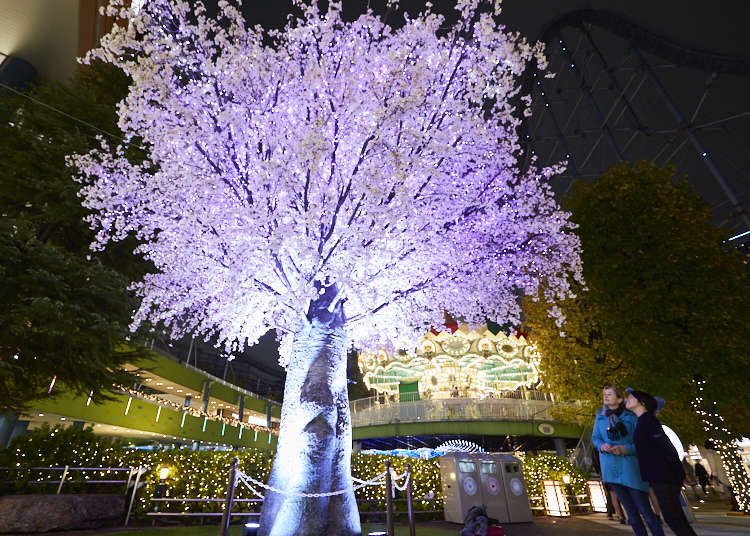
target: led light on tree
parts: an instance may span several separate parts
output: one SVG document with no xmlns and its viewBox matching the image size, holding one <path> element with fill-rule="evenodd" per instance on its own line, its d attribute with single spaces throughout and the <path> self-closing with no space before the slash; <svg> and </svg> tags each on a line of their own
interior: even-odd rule
<svg viewBox="0 0 750 536">
<path fill-rule="evenodd" d="M 736 503 L 738 509 L 744 512 L 750 512 L 750 475 L 744 465 L 740 452 L 737 435 L 730 432 L 724 424 L 724 420 L 719 412 L 715 401 L 706 400 L 706 381 L 699 377 L 694 380 L 699 391 L 693 403 L 693 407 L 700 417 L 704 428 L 720 458 L 728 482 L 722 484 L 731 486 L 731 492 Z"/>
<path fill-rule="evenodd" d="M 445 309 L 476 326 L 487 319 L 518 324 L 518 295 L 541 295 L 550 302 L 570 296 L 570 278 L 581 279 L 579 244 L 568 215 L 558 209 L 546 180 L 561 168 L 518 170 L 519 145 L 516 130 L 529 100 L 519 95 L 519 78 L 529 61 L 546 68 L 541 45 L 530 45 L 498 24 L 499 6 L 482 11 L 479 0 L 458 1 L 459 20 L 449 29 L 443 17 L 427 10 L 393 29 L 370 10 L 352 22 L 343 21 L 338 1 L 319 12 L 316 2 L 295 1 L 298 13 L 281 32 L 247 26 L 236 3 L 220 0 L 217 20 L 184 0 L 148 0 L 137 12 L 114 0 L 106 12 L 125 18 L 86 59 L 100 58 L 122 68 L 133 80 L 118 113 L 127 143 L 71 158 L 81 172 L 83 201 L 98 232 L 95 248 L 133 234 L 143 242 L 138 251 L 155 265 L 155 271 L 133 286 L 142 299 L 132 327 L 147 321 L 167 326 L 174 338 L 193 332 L 218 339 L 228 352 L 254 342 L 270 328 L 277 331 L 287 372 L 277 455 L 265 497 L 259 531 L 261 535 L 361 534 L 350 472 L 351 432 L 346 376 L 346 346 L 375 348 L 392 338 L 414 340 L 430 325 L 440 325 Z M 149 157 L 136 163 L 128 160 L 130 143 L 146 148 Z"/>
</svg>

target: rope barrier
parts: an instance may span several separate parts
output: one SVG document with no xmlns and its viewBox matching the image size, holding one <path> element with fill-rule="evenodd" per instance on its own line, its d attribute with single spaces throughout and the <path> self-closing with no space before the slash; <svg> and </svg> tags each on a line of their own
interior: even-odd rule
<svg viewBox="0 0 750 536">
<path fill-rule="evenodd" d="M 390 465 L 390 460 L 385 461 L 386 471 L 368 480 L 362 480 L 352 476 L 352 485 L 344 489 L 325 493 L 298 493 L 282 490 L 255 479 L 237 468 L 239 458 L 235 458 L 230 471 L 229 485 L 225 505 L 225 511 L 222 518 L 222 528 L 221 535 L 226 536 L 232 514 L 232 504 L 234 500 L 235 486 L 239 482 L 246 486 L 250 491 L 261 499 L 266 499 L 254 486 L 290 497 L 312 497 L 316 498 L 337 496 L 345 493 L 352 492 L 367 486 L 386 485 L 386 523 L 389 534 L 393 534 L 393 503 L 391 498 L 396 496 L 397 491 L 406 491 L 410 533 L 415 536 L 415 529 L 412 502 L 411 477 L 410 465 L 407 463 L 405 472 L 399 476 Z M 403 479 L 404 483 L 400 486 L 397 482 Z"/>
<path fill-rule="evenodd" d="M 265 498 L 263 494 L 256 490 L 248 481 L 245 474 L 238 470 L 237 472 L 237 476 L 240 482 L 250 489 L 251 492 L 263 500 Z"/>
<path fill-rule="evenodd" d="M 266 484 L 240 471 L 237 472 L 240 481 L 248 487 L 252 492 L 261 497 L 264 497 L 248 483 L 248 481 L 267 490 L 290 497 L 327 497 L 340 495 L 351 491 L 355 491 L 361 488 L 372 485 L 380 485 L 384 483 L 385 472 L 367 481 L 352 478 L 352 480 L 356 480 L 359 484 L 344 489 L 331 492 L 321 493 L 296 493 L 283 490 Z M 402 488 L 397 489 L 406 489 L 406 482 Z M 405 474 L 398 478 L 402 478 Z"/>
<path fill-rule="evenodd" d="M 404 491 L 406 491 L 408 485 L 410 481 L 411 475 L 407 473 L 404 473 L 401 477 L 406 476 L 406 478 L 403 485 L 399 486 L 396 480 L 392 480 L 392 485 L 395 490 Z M 399 479 L 400 480 L 400 476 Z"/>
</svg>

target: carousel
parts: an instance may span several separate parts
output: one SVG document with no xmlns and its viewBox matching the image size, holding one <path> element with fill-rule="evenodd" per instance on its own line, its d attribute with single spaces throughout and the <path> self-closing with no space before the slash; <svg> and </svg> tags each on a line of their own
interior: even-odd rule
<svg viewBox="0 0 750 536">
<path fill-rule="evenodd" d="M 357 359 L 364 382 L 368 389 L 373 389 L 380 395 L 405 401 L 424 399 L 459 398 L 479 399 L 501 397 L 518 389 L 536 387 L 539 382 L 539 367 L 540 355 L 535 345 L 531 344 L 523 334 L 492 333 L 487 327 L 474 331 L 465 325 L 438 332 L 431 331 L 419 339 L 415 350 L 401 349 L 393 351 L 382 349 L 372 352 L 362 352 Z"/>
</svg>

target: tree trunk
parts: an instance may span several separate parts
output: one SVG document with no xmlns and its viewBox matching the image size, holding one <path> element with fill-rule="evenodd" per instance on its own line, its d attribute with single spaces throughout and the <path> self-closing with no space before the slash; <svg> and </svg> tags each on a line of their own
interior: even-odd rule
<svg viewBox="0 0 750 536">
<path fill-rule="evenodd" d="M 346 345 L 343 308 L 340 302 L 331 313 L 328 309 L 335 296 L 335 287 L 329 287 L 311 307 L 308 316 L 309 323 L 295 336 L 291 358 L 287 371 L 278 445 L 269 485 L 285 492 L 281 493 L 266 490 L 260 521 L 259 536 L 317 536 L 327 534 L 341 536 L 360 536 L 361 532 L 358 510 L 351 484 L 351 425 L 347 389 L 346 364 Z M 297 494 L 326 493 L 347 489 L 345 493 L 332 496 L 316 497 L 301 497 Z"/>
</svg>

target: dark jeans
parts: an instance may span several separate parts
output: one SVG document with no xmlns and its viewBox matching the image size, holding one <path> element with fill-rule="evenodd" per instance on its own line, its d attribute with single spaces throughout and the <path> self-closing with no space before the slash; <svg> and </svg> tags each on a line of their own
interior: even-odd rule
<svg viewBox="0 0 750 536">
<path fill-rule="evenodd" d="M 650 531 L 653 536 L 665 536 L 659 519 L 652 509 L 649 500 L 649 493 L 618 484 L 610 483 L 627 514 L 628 521 L 632 528 L 636 536 L 648 536 L 646 529 L 641 519 L 641 515 L 648 526 Z"/>
<path fill-rule="evenodd" d="M 665 521 L 672 530 L 678 536 L 696 536 L 696 534 L 685 516 L 680 500 L 680 492 L 681 488 L 680 484 L 660 483 L 656 482 L 651 484 L 658 501 L 660 507 Z"/>
</svg>

